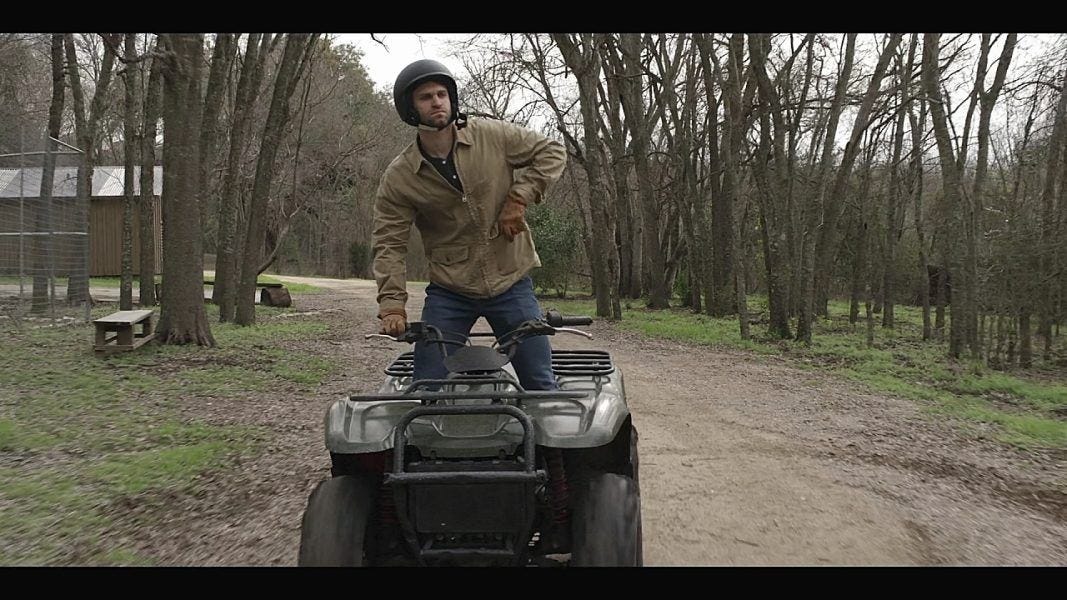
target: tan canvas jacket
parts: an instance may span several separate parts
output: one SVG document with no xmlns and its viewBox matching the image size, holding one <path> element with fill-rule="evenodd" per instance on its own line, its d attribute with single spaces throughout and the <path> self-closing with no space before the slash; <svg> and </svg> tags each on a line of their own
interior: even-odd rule
<svg viewBox="0 0 1067 600">
<path fill-rule="evenodd" d="M 500 294 L 541 264 L 528 229 L 510 241 L 499 230 L 497 219 L 508 195 L 519 197 L 529 205 L 541 201 L 545 188 L 562 174 L 567 156 L 562 144 L 527 129 L 501 121 L 473 118 L 457 132 L 453 158 L 464 192 L 457 191 L 423 156 L 414 141 L 386 169 L 375 197 L 373 235 L 373 269 L 378 285 L 379 315 L 404 312 L 406 301 L 406 252 L 412 222 L 419 228 L 429 265 L 429 280 L 436 284 L 469 297 L 486 298 Z"/>
</svg>

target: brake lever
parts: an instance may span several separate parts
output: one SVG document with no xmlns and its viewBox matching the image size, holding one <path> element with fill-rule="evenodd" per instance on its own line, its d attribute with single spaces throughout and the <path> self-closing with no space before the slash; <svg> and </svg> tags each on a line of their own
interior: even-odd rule
<svg viewBox="0 0 1067 600">
<path fill-rule="evenodd" d="M 392 341 L 401 341 L 394 337 L 384 334 L 365 334 L 364 339 L 379 338 L 383 338 L 388 339 Z"/>
<path fill-rule="evenodd" d="M 577 329 L 565 327 L 558 327 L 554 329 L 557 332 L 564 332 L 576 334 L 581 335 L 589 339 L 593 339 L 593 335 L 587 332 Z"/>
<path fill-rule="evenodd" d="M 384 334 L 365 334 L 365 339 L 378 338 L 384 338 L 396 342 L 401 342 L 413 344 L 420 340 L 421 336 L 411 331 L 407 331 L 399 336 L 391 336 Z"/>
</svg>

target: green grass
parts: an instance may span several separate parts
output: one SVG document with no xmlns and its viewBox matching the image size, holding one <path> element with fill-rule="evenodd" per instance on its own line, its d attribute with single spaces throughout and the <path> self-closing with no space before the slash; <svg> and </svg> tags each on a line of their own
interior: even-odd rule
<svg viewBox="0 0 1067 600">
<path fill-rule="evenodd" d="M 814 326 L 813 344 L 809 347 L 791 340 L 776 340 L 765 337 L 766 325 L 751 325 L 752 340 L 741 340 L 736 317 L 717 319 L 682 309 L 652 311 L 641 307 L 641 301 L 628 301 L 618 328 L 650 336 L 715 347 L 736 348 L 760 354 L 782 355 L 799 367 L 827 371 L 875 390 L 918 401 L 927 411 L 969 421 L 993 425 L 1001 441 L 1023 447 L 1067 448 L 1067 424 L 1062 417 L 1067 410 L 1067 373 L 1052 371 L 1052 377 L 1037 377 L 1018 372 L 999 372 L 979 363 L 949 361 L 944 343 L 921 341 L 922 319 L 919 307 L 896 306 L 894 331 L 881 328 L 881 315 L 876 315 L 875 346 L 867 347 L 864 314 L 856 325 L 848 323 L 848 302 L 832 301 L 829 307 L 830 319 L 818 319 Z M 544 298 L 542 304 L 569 314 L 595 315 L 595 302 L 587 300 Z M 749 298 L 749 314 L 766 313 L 766 298 L 755 296 Z"/>
<path fill-rule="evenodd" d="M 269 319 L 294 309 L 257 306 L 257 325 L 246 327 L 217 323 L 217 307 L 205 305 L 217 347 L 145 345 L 136 351 L 103 358 L 92 354 L 92 325 L 8 331 L 0 361 L 0 461 L 0 554 L 0 565 L 61 564 L 151 564 L 147 559 L 107 539 L 115 527 L 116 503 L 135 495 L 191 491 L 200 476 L 262 449 L 271 432 L 243 423 L 213 424 L 188 420 L 179 410 L 180 406 L 230 397 L 254 399 L 261 393 L 306 394 L 339 370 L 339 363 L 302 346 L 303 341 L 329 332 L 327 323 L 304 319 Z M 93 308 L 94 317 L 114 311 L 114 305 Z"/>
<path fill-rule="evenodd" d="M 129 453 L 117 454 L 89 468 L 89 474 L 95 479 L 104 483 L 115 493 L 126 495 L 138 494 L 146 490 L 166 488 L 178 482 L 188 481 L 211 468 L 222 465 L 225 454 L 233 450 L 224 442 L 205 442 L 189 446 L 164 447 Z"/>
<path fill-rule="evenodd" d="M 320 293 L 325 290 L 309 284 L 291 282 L 287 282 L 269 275 L 261 274 L 257 279 L 257 283 L 282 283 L 292 293 L 300 293 L 311 294 Z M 214 277 L 205 274 L 205 282 L 214 282 Z"/>
<path fill-rule="evenodd" d="M 264 283 L 283 283 L 288 290 L 292 293 L 302 293 L 307 294 L 320 293 L 324 290 L 315 286 L 308 284 L 292 282 L 286 282 L 268 275 L 260 275 L 257 281 Z"/>
</svg>

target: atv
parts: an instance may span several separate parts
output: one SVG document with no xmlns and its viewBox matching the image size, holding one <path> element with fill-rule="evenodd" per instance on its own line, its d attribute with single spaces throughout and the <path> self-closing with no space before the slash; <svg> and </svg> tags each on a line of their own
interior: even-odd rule
<svg viewBox="0 0 1067 600">
<path fill-rule="evenodd" d="M 413 380 L 414 352 L 403 352 L 385 369 L 386 379 L 376 394 L 347 396 L 332 403 L 325 416 L 325 438 L 332 462 L 331 477 L 319 483 L 311 494 L 303 517 L 298 565 L 307 566 L 641 566 L 642 550 L 637 435 L 625 398 L 623 377 L 607 352 L 598 350 L 552 350 L 552 367 L 559 390 L 524 390 L 510 362 L 519 343 L 532 336 L 566 333 L 593 336 L 572 326 L 591 324 L 590 317 L 567 317 L 549 310 L 541 318 L 527 321 L 488 345 L 473 343 L 472 337 L 495 337 L 487 332 L 458 337 L 421 322 L 412 322 L 401 336 L 367 335 L 407 343 L 424 342 L 439 345 L 449 375 L 444 379 Z"/>
</svg>

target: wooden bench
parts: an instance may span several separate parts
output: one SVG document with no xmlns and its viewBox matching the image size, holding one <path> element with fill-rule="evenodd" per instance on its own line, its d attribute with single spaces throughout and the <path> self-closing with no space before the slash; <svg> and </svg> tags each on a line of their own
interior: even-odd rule
<svg viewBox="0 0 1067 600">
<path fill-rule="evenodd" d="M 288 290 L 282 283 L 266 282 L 257 282 L 256 287 L 260 292 L 259 303 L 268 306 L 278 306 L 287 307 L 292 305 L 291 295 Z M 161 283 L 155 283 L 155 290 L 156 300 L 160 301 L 162 297 L 162 290 Z M 215 281 L 209 280 L 204 280 L 204 286 L 213 286 Z M 209 297 L 205 296 L 205 301 L 210 301 Z"/>
<path fill-rule="evenodd" d="M 155 334 L 152 321 L 153 310 L 130 310 L 120 311 L 93 321 L 95 326 L 95 337 L 94 350 L 98 353 L 109 353 L 127 351 L 137 348 L 154 338 Z M 141 324 L 141 333 L 135 333 L 134 326 Z M 109 336 L 109 332 L 116 335 Z"/>
</svg>

